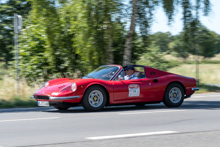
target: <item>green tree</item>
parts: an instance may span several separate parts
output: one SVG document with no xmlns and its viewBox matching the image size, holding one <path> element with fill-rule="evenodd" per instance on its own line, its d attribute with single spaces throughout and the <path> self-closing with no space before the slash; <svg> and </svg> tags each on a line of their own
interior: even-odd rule
<svg viewBox="0 0 220 147">
<path fill-rule="evenodd" d="M 205 58 L 215 57 L 213 56 L 216 54 L 218 47 L 218 36 L 215 32 L 211 31 L 204 27 L 201 27 L 201 30 L 200 30 L 198 38 L 199 38 L 199 54 Z"/>
<path fill-rule="evenodd" d="M 178 35 L 173 38 L 175 38 L 174 41 L 169 44 L 169 48 L 173 51 L 177 57 L 187 58 L 189 54 L 193 54 L 196 55 L 199 50 L 198 55 L 202 56 L 205 58 L 213 57 L 217 52 L 218 46 L 218 35 L 214 32 L 207 29 L 206 27 L 199 23 L 197 26 L 197 31 L 193 30 L 194 28 L 195 30 L 194 25 L 188 27 L 191 33 L 188 34 L 192 34 L 187 38 L 187 43 L 185 40 L 185 36 L 186 32 L 182 32 Z"/>
<path fill-rule="evenodd" d="M 119 63 L 121 58 L 112 58 L 118 50 L 123 50 L 122 46 L 124 42 L 123 36 L 124 32 L 124 28 L 118 17 L 113 17 L 118 10 L 116 8 L 116 2 L 108 0 L 92 1 L 86 2 L 82 0 L 76 1 L 73 0 L 69 1 L 61 1 L 56 0 L 52 1 L 42 0 L 31 0 L 33 9 L 29 15 L 28 19 L 24 23 L 26 27 L 23 31 L 20 41 L 21 51 L 21 71 L 24 76 L 32 78 L 34 80 L 39 78 L 37 77 L 42 77 L 45 79 L 51 78 L 51 75 L 60 75 L 64 78 L 67 74 L 71 74 L 77 71 L 85 73 L 100 65 L 104 64 L 113 63 Z"/>
<path fill-rule="evenodd" d="M 163 52 L 168 52 L 169 50 L 169 44 L 173 39 L 173 38 L 170 32 L 164 32 L 166 33 L 161 32 L 157 32 L 157 33 L 150 35 L 150 39 L 152 43 L 153 42 L 158 46 L 159 46 L 160 51 Z"/>
<path fill-rule="evenodd" d="M 136 64 L 146 65 L 151 67 L 165 71 L 166 71 L 170 68 L 172 68 L 179 65 L 177 64 L 179 63 L 168 61 L 163 58 L 166 53 L 162 53 L 160 50 L 159 46 L 155 45 L 157 44 L 152 43 L 147 49 L 147 52 L 141 55 L 139 60 L 136 61 Z"/>
<path fill-rule="evenodd" d="M 181 33 L 180 34 L 173 37 L 174 40 L 168 44 L 168 46 L 169 48 L 176 57 L 181 57 L 185 59 L 189 56 L 190 52 L 188 51 L 190 51 L 190 47 L 193 47 L 189 45 L 193 44 L 191 43 L 185 43 L 184 40 L 184 34 L 183 32 Z"/>
<path fill-rule="evenodd" d="M 14 41 L 13 36 L 14 38 L 13 25 L 14 13 L 16 13 L 23 16 L 25 18 L 31 9 L 31 5 L 29 1 L 25 0 L 9 0 L 4 3 L 1 3 L 0 1 L 0 60 L 1 58 L 4 63 L 5 61 L 6 68 L 8 65 L 10 60 L 11 61 L 13 57 L 13 56 L 12 52 L 14 48 Z"/>
<path fill-rule="evenodd" d="M 118 18 L 115 23 L 113 29 L 114 27 L 113 38 L 113 52 L 114 60 L 114 64 L 117 64 L 122 65 L 123 63 L 123 53 L 124 49 L 125 39 L 126 35 L 125 37 L 126 32 L 124 26 L 124 25 Z"/>
<path fill-rule="evenodd" d="M 205 1 L 197 0 L 194 6 L 191 0 L 160 0 L 162 1 L 156 0 L 143 0 L 145 1 L 139 0 L 131 0 L 132 9 L 132 13 L 130 19 L 130 27 L 127 33 L 127 35 L 125 45 L 123 58 L 124 60 L 124 65 L 129 64 L 131 61 L 132 47 L 132 43 L 135 30 L 135 26 L 139 26 L 141 34 L 141 35 L 144 39 L 147 36 L 148 32 L 148 28 L 149 28 L 152 21 L 153 15 L 153 10 L 154 10 L 156 6 L 162 5 L 167 16 L 170 24 L 173 19 L 173 15 L 175 11 L 175 8 L 181 6 L 183 10 L 183 19 L 184 29 L 187 33 L 185 35 L 185 39 L 186 41 L 189 36 L 189 31 L 187 26 L 191 23 L 194 18 L 198 19 L 198 15 L 201 9 L 204 9 L 202 10 L 205 16 L 206 14 L 207 16 L 210 10 L 210 4 L 209 0 L 203 0 Z M 196 16 L 193 15 L 193 12 L 196 12 Z"/>
<path fill-rule="evenodd" d="M 79 51 L 88 46 L 90 45 L 82 41 L 84 36 L 81 36 L 86 29 L 86 25 L 85 20 L 81 14 L 83 11 L 81 2 L 72 2 L 68 3 L 64 1 L 60 1 L 61 3 L 57 1 L 35 0 L 31 0 L 33 9 L 30 14 L 28 18 L 24 23 L 26 27 L 24 28 L 23 33 L 20 40 L 21 52 L 21 71 L 24 76 L 28 78 L 35 80 L 42 76 L 45 79 L 52 78 L 51 75 L 58 75 L 64 77 L 68 75 L 73 73 L 79 69 L 81 69 L 84 62 L 80 61 L 84 59 L 79 56 Z"/>
<path fill-rule="evenodd" d="M 89 55 L 90 62 L 94 63 L 93 67 L 97 66 L 101 64 L 112 64 L 114 63 L 113 42 L 117 36 L 114 35 L 118 33 L 116 33 L 121 24 L 116 14 L 120 13 L 120 9 L 119 8 L 121 1 L 119 0 L 91 0 L 87 2 L 85 2 L 86 6 L 86 18 L 87 20 L 88 30 L 86 35 L 91 39 L 92 43 L 92 46 L 96 49 L 90 50 L 89 49 L 90 54 Z"/>
<path fill-rule="evenodd" d="M 218 39 L 217 52 L 215 53 L 220 53 L 220 35 L 218 35 Z"/>
<path fill-rule="evenodd" d="M 45 34 L 45 29 L 42 25 L 38 24 L 31 23 L 30 25 L 23 30 L 23 34 L 20 38 L 20 58 L 21 56 L 20 63 L 21 73 L 28 81 L 32 82 L 36 81 L 40 78 L 38 77 L 43 77 L 44 79 L 48 79 L 49 74 L 51 73 L 53 68 L 49 61 L 50 61 L 50 50 L 46 35 Z"/>
</svg>

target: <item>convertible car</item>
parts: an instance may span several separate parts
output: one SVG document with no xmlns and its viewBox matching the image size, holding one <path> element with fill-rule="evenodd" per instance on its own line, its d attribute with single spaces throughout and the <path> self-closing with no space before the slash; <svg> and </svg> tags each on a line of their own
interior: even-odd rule
<svg viewBox="0 0 220 147">
<path fill-rule="evenodd" d="M 38 103 L 38 106 L 52 106 L 60 110 L 66 110 L 71 107 L 79 105 L 83 106 L 85 110 L 90 111 L 97 111 L 101 110 L 106 106 L 112 105 L 116 105 L 133 104 L 138 106 L 142 106 L 148 103 L 158 103 L 162 102 L 168 107 L 176 107 L 180 106 L 183 102 L 185 98 L 189 98 L 196 90 L 200 90 L 196 86 L 196 80 L 193 78 L 179 75 L 163 71 L 146 66 L 138 65 L 133 65 L 135 71 L 134 74 L 139 78 L 128 80 L 124 80 L 125 74 L 125 67 L 118 65 L 104 65 L 99 67 L 92 72 L 79 79 L 62 78 L 51 80 L 47 82 L 38 90 L 34 94 L 31 98 L 36 99 Z"/>
</svg>

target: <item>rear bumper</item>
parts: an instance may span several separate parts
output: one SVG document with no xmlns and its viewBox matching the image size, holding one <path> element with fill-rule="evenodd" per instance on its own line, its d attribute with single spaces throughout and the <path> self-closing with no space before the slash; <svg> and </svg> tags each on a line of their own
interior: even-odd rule
<svg viewBox="0 0 220 147">
<path fill-rule="evenodd" d="M 193 88 L 192 87 L 192 91 L 199 91 L 199 88 L 197 87 Z"/>
</svg>

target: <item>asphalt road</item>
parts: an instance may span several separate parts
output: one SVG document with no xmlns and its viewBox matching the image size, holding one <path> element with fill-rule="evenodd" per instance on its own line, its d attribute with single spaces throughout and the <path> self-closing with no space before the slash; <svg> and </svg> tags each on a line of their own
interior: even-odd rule
<svg viewBox="0 0 220 147">
<path fill-rule="evenodd" d="M 48 147 L 53 146 L 57 147 L 61 146 L 68 147 L 111 147 L 115 146 L 126 147 L 145 147 L 147 146 L 180 147 L 184 146 L 201 147 L 220 146 L 220 93 L 211 93 L 209 94 L 196 94 L 190 98 L 185 100 L 182 106 L 178 108 L 168 108 L 162 104 L 149 104 L 144 107 L 126 106 L 108 107 L 104 110 L 100 112 L 95 112 L 89 113 L 84 111 L 82 107 L 76 107 L 66 111 L 57 111 L 56 109 L 44 107 L 23 109 L 25 108 L 15 109 L 0 109 L 0 147 L 15 146 L 35 146 Z"/>
</svg>

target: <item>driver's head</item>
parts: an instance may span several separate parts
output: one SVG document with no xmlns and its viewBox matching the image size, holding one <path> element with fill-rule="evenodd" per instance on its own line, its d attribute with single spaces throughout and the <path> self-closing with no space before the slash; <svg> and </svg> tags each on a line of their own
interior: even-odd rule
<svg viewBox="0 0 220 147">
<path fill-rule="evenodd" d="M 133 65 L 131 65 L 127 66 L 126 68 L 124 68 L 126 75 L 131 76 L 134 72 L 135 71 Z"/>
</svg>

